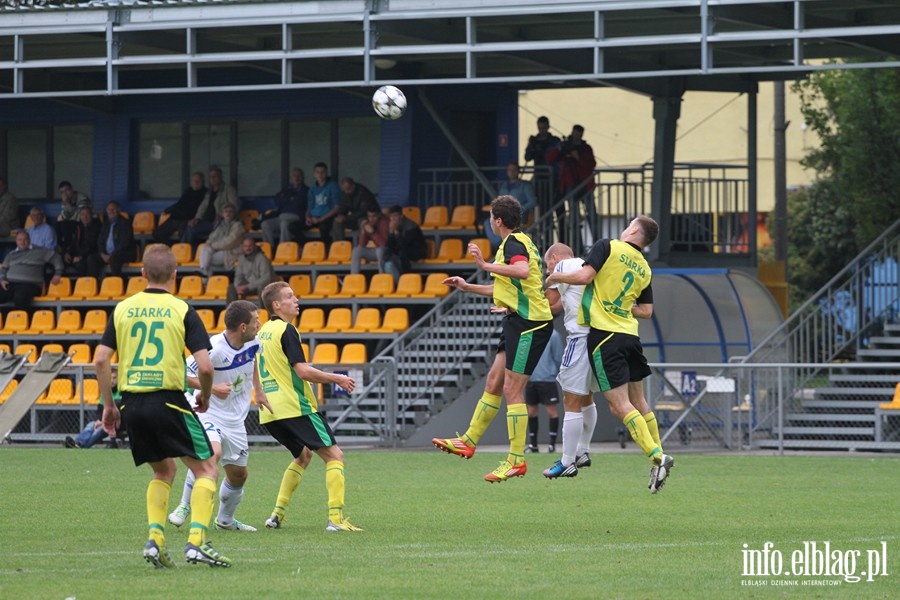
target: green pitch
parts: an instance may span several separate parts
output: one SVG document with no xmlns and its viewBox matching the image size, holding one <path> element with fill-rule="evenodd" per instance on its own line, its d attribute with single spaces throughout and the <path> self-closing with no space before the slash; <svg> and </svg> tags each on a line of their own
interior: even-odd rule
<svg viewBox="0 0 900 600">
<path fill-rule="evenodd" d="M 235 562 L 230 570 L 183 563 L 184 528 L 167 527 L 168 547 L 180 566 L 174 571 L 153 570 L 140 556 L 146 537 L 144 496 L 150 468 L 134 468 L 128 451 L 3 448 L 0 452 L 0 598 L 192 598 L 387 598 L 546 599 L 603 598 L 895 598 L 900 597 L 900 542 L 896 477 L 900 464 L 896 457 L 817 456 L 813 457 L 678 455 L 673 477 L 658 496 L 647 493 L 647 460 L 636 454 L 594 455 L 594 465 L 572 479 L 548 481 L 539 472 L 550 464 L 548 455 L 530 456 L 528 476 L 492 486 L 480 480 L 502 456 L 479 452 L 470 462 L 434 451 L 347 451 L 347 514 L 363 533 L 325 533 L 324 464 L 316 458 L 305 475 L 281 530 L 264 529 L 288 456 L 286 451 L 255 450 L 250 459 L 250 480 L 236 517 L 261 529 L 257 533 L 210 532 L 212 544 Z M 820 553 L 827 541 L 833 568 L 848 571 L 853 553 L 856 576 L 873 560 L 887 559 L 871 582 L 848 583 L 843 576 L 746 576 L 747 559 L 771 565 L 777 552 L 783 560 L 782 572 L 792 570 L 792 553 L 799 552 L 802 567 L 804 542 L 815 542 Z M 184 471 L 182 464 L 169 507 L 176 504 Z"/>
</svg>

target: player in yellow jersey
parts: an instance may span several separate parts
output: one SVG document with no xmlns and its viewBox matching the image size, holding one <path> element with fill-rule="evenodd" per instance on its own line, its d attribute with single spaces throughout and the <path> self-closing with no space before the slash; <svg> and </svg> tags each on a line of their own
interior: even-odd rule
<svg viewBox="0 0 900 600">
<path fill-rule="evenodd" d="M 578 322 L 590 327 L 587 348 L 590 353 L 592 370 L 613 414 L 623 421 L 635 441 L 651 461 L 649 490 L 656 494 L 666 481 L 674 464 L 674 458 L 663 453 L 656 419 L 644 396 L 642 380 L 651 374 L 639 339 L 637 318 L 649 319 L 653 312 L 651 280 L 652 272 L 641 251 L 656 239 L 660 227 L 651 217 L 642 215 L 631 221 L 618 240 L 601 239 L 590 250 L 580 270 L 566 273 L 555 271 L 545 280 L 548 286 L 558 283 L 585 285 Z"/>
<path fill-rule="evenodd" d="M 177 468 L 174 457 L 180 457 L 196 478 L 190 501 L 192 519 L 185 555 L 188 562 L 230 567 L 231 561 L 214 550 L 205 539 L 212 515 L 218 473 L 210 442 L 197 416 L 185 397 L 185 346 L 190 350 L 197 362 L 200 387 L 197 412 L 203 412 L 208 407 L 212 383 L 213 367 L 208 355 L 209 337 L 199 316 L 185 301 L 170 294 L 176 279 L 176 261 L 170 247 L 153 243 L 144 254 L 142 274 L 147 280 L 147 289 L 116 304 L 98 348 L 95 362 L 98 382 L 104 406 L 103 427 L 112 436 L 121 421 L 120 410 L 113 401 L 111 386 L 111 357 L 118 350 L 118 388 L 135 466 L 148 462 L 154 473 L 146 492 L 149 538 L 143 553 L 145 560 L 158 568 L 171 568 L 175 566 L 165 547 L 165 523 L 171 487 Z"/>
<path fill-rule="evenodd" d="M 491 204 L 490 222 L 493 232 L 502 240 L 493 263 L 486 262 L 477 244 L 470 244 L 468 250 L 475 260 L 477 267 L 494 277 L 493 284 L 472 284 L 459 277 L 446 278 L 444 284 L 465 291 L 493 298 L 491 313 L 504 315 L 501 334 L 494 362 L 488 374 L 484 392 L 477 405 L 468 429 L 462 436 L 451 438 L 433 438 L 433 444 L 440 450 L 470 459 L 488 425 L 500 410 L 501 396 L 505 396 L 507 405 L 507 423 L 510 445 L 508 455 L 493 472 L 483 478 L 491 483 L 525 475 L 527 467 L 524 455 L 528 419 L 524 396 L 524 389 L 549 340 L 553 328 L 550 307 L 543 291 L 543 265 L 540 252 L 530 238 L 518 229 L 521 223 L 521 206 L 513 196 L 498 196 Z"/>
<path fill-rule="evenodd" d="M 332 383 L 352 393 L 355 388 L 355 381 L 347 375 L 323 372 L 308 364 L 302 348 L 300 334 L 291 322 L 299 313 L 299 302 L 288 283 L 274 281 L 263 289 L 261 300 L 271 316 L 259 331 L 260 352 L 256 363 L 261 385 L 271 407 L 271 412 L 260 412 L 260 422 L 277 441 L 290 451 L 294 458 L 285 471 L 272 515 L 266 522 L 267 528 L 279 528 L 284 521 L 285 511 L 311 457 L 310 451 L 316 453 L 325 463 L 325 477 L 328 496 L 328 516 L 325 531 L 362 531 L 359 527 L 352 525 L 343 513 L 345 488 L 344 469 L 344 456 L 327 421 L 318 412 L 318 403 L 310 383 Z"/>
</svg>

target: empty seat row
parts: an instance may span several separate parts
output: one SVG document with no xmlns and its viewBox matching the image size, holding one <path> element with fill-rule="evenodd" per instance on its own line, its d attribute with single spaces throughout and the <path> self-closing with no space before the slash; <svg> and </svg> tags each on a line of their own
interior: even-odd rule
<svg viewBox="0 0 900 600">
<path fill-rule="evenodd" d="M 449 289 L 443 282 L 449 275 L 445 273 L 429 273 L 423 282 L 422 273 L 405 273 L 400 276 L 395 287 L 393 275 L 385 273 L 374 274 L 368 284 L 364 274 L 348 274 L 341 278 L 334 274 L 321 274 L 317 276 L 313 285 L 310 276 L 305 274 L 297 274 L 290 277 L 288 282 L 296 295 L 303 300 L 327 299 L 428 298 L 437 298 L 445 296 L 449 293 Z"/>
<path fill-rule="evenodd" d="M 424 218 L 418 206 L 408 206 L 403 208 L 404 216 L 417 223 L 424 230 L 459 229 L 474 229 L 476 225 L 476 218 L 477 212 L 474 205 L 461 205 L 456 207 L 451 211 L 445 206 L 432 206 L 425 209 Z"/>
<path fill-rule="evenodd" d="M 40 356 L 47 352 L 65 352 L 71 356 L 71 364 L 78 366 L 93 364 L 96 353 L 96 347 L 92 350 L 90 345 L 83 343 L 74 343 L 69 345 L 65 350 L 61 344 L 55 343 L 44 344 L 40 349 L 39 353 L 36 344 L 25 343 L 17 345 L 15 349 L 12 353 L 17 354 L 28 355 L 27 363 L 35 364 Z M 0 344 L 0 351 L 10 352 L 10 348 L 8 344 Z M 112 363 L 118 363 L 117 352 L 113 352 Z"/>
<path fill-rule="evenodd" d="M 409 328 L 409 314 L 407 308 L 395 307 L 387 309 L 382 320 L 381 313 L 377 308 L 363 308 L 358 311 L 354 320 L 350 308 L 334 308 L 329 311 L 326 319 L 325 312 L 322 308 L 312 307 L 302 310 L 295 324 L 300 334 L 335 333 L 358 334 L 374 333 L 379 334 L 389 334 L 402 332 Z"/>
<path fill-rule="evenodd" d="M 0 323 L 0 335 L 40 335 L 101 334 L 105 330 L 108 319 L 107 311 L 100 309 L 88 310 L 85 314 L 83 319 L 80 311 L 71 309 L 63 310 L 57 323 L 55 311 L 42 309 L 34 312 L 30 319 L 26 311 L 17 309 L 11 311 L 6 315 L 5 322 Z"/>
</svg>

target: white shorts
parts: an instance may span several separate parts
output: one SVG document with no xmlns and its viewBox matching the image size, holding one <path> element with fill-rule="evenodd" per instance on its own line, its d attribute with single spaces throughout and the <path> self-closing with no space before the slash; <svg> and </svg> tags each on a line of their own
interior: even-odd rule
<svg viewBox="0 0 900 600">
<path fill-rule="evenodd" d="M 564 353 L 557 380 L 564 392 L 579 395 L 589 395 L 600 390 L 599 385 L 593 374 L 590 363 L 590 355 L 587 349 L 587 336 L 580 336 L 576 337 L 567 337 Z"/>
<path fill-rule="evenodd" d="M 198 413 L 199 418 L 210 441 L 221 445 L 221 455 L 220 464 L 225 465 L 233 465 L 246 467 L 248 462 L 249 447 L 246 430 L 243 424 L 239 426 L 232 426 L 224 425 L 204 414 Z"/>
</svg>

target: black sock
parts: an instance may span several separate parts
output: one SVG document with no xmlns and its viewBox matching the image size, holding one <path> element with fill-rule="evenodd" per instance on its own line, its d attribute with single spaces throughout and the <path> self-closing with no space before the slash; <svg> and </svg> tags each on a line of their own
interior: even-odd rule
<svg viewBox="0 0 900 600">
<path fill-rule="evenodd" d="M 555 446 L 557 438 L 559 425 L 559 417 L 549 418 L 549 425 L 550 429 L 549 436 L 550 444 Z"/>
<path fill-rule="evenodd" d="M 537 444 L 538 427 L 539 427 L 538 417 L 528 417 L 528 430 L 529 446 L 536 446 Z"/>
</svg>

